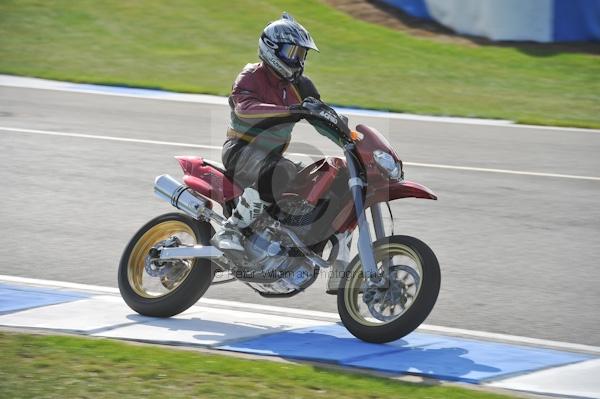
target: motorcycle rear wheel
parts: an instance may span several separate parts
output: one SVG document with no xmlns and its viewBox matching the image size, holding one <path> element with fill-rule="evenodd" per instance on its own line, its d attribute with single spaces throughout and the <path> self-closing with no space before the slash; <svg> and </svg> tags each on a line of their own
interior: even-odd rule
<svg viewBox="0 0 600 399">
<path fill-rule="evenodd" d="M 210 224 L 205 222 L 200 222 L 186 215 L 178 213 L 169 213 L 154 218 L 141 228 L 129 242 L 120 260 L 118 275 L 118 284 L 121 295 L 129 307 L 141 315 L 156 317 L 171 317 L 184 311 L 198 301 L 209 287 L 214 276 L 213 263 L 208 259 L 196 259 L 180 261 L 176 264 L 164 266 L 180 268 L 176 273 L 170 274 L 178 277 L 177 281 L 167 281 L 164 275 L 151 276 L 148 270 L 147 265 L 150 249 L 163 241 L 176 237 L 184 243 L 190 245 L 198 244 L 203 245 L 209 245 L 212 230 Z"/>
<path fill-rule="evenodd" d="M 387 284 L 380 289 L 367 289 L 361 263 L 358 255 L 351 261 L 340 283 L 337 299 L 338 312 L 345 327 L 356 337 L 364 341 L 375 343 L 391 342 L 407 335 L 418 327 L 427 317 L 433 308 L 439 293 L 441 276 L 438 262 L 432 250 L 422 241 L 410 236 L 390 236 L 374 242 L 373 247 L 378 270 L 382 272 L 387 268 L 389 279 Z M 378 300 L 364 301 L 365 294 L 371 295 Z M 394 313 L 397 305 L 400 309 L 399 313 Z"/>
</svg>

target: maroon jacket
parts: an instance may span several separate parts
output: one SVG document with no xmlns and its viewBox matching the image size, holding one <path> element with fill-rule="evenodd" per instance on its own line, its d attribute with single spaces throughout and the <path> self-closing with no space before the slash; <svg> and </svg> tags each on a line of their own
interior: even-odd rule
<svg viewBox="0 0 600 399">
<path fill-rule="evenodd" d="M 238 76 L 233 85 L 229 101 L 231 109 L 231 118 L 227 137 L 250 142 L 257 140 L 269 147 L 282 146 L 282 152 L 289 143 L 293 126 L 300 118 L 296 115 L 291 114 L 289 106 L 301 103 L 303 99 L 309 96 L 320 98 L 319 94 L 311 80 L 307 77 L 303 76 L 294 84 L 281 79 L 270 69 L 261 63 L 247 65 Z"/>
</svg>

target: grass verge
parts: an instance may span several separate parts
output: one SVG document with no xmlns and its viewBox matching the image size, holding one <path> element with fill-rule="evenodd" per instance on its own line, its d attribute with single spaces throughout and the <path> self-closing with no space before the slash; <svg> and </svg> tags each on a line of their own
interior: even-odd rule
<svg viewBox="0 0 600 399">
<path fill-rule="evenodd" d="M 320 49 L 320 54 L 310 54 L 307 69 L 326 101 L 341 105 L 426 114 L 509 119 L 529 123 L 600 128 L 600 59 L 599 55 L 541 49 L 530 52 L 517 47 L 474 46 L 433 41 L 355 19 L 316 0 L 260 0 L 254 1 L 232 0 L 225 3 L 206 0 L 179 0 L 175 3 L 158 0 L 105 0 L 101 2 L 93 0 L 1 0 L 0 5 L 0 72 L 71 81 L 159 88 L 177 91 L 226 95 L 236 75 L 246 62 L 256 62 L 257 39 L 266 22 L 277 18 L 282 9 L 291 12 L 311 31 Z"/>
<path fill-rule="evenodd" d="M 147 346 L 141 346 L 106 340 L 76 337 L 35 335 L 0 332 L 0 397 L 5 398 L 152 398 L 188 398 L 192 397 L 213 398 L 253 397 L 264 398 L 380 398 L 428 398 L 499 399 L 508 397 L 489 393 L 445 386 L 428 386 L 398 382 L 386 379 L 332 371 L 316 367 L 245 359 Z"/>
</svg>

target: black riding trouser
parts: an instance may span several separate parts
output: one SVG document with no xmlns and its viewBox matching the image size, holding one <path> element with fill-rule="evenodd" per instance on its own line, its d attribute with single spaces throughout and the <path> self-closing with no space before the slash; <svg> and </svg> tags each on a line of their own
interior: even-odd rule
<svg viewBox="0 0 600 399">
<path fill-rule="evenodd" d="M 253 187 L 259 192 L 262 200 L 271 203 L 275 202 L 287 190 L 299 171 L 299 165 L 282 156 L 282 146 L 269 150 L 253 142 L 249 143 L 240 139 L 228 139 L 223 146 L 222 161 L 229 175 L 241 188 Z"/>
</svg>

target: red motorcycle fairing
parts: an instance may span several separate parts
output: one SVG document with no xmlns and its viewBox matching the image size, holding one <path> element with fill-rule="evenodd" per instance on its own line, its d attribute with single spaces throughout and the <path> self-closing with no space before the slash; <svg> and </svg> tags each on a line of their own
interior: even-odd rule
<svg viewBox="0 0 600 399">
<path fill-rule="evenodd" d="M 375 129 L 367 126 L 359 124 L 355 128 L 362 136 L 356 143 L 357 152 L 362 163 L 365 165 L 367 173 L 367 189 L 364 207 L 367 208 L 376 203 L 393 201 L 393 200 L 405 198 L 420 198 L 424 199 L 437 200 L 437 197 L 433 191 L 423 185 L 407 180 L 391 180 L 386 176 L 383 175 L 375 163 L 373 156 L 373 151 L 378 150 L 383 150 L 387 151 L 398 161 L 398 156 L 389 142 L 382 134 Z M 333 226 L 338 232 L 351 231 L 356 227 L 357 222 L 353 202 L 349 196 L 348 201 L 341 209 L 338 215 L 333 222 Z M 340 160 L 345 164 L 345 161 Z"/>
<path fill-rule="evenodd" d="M 294 193 L 299 195 L 313 205 L 317 203 L 329 190 L 334 181 L 338 175 L 339 171 L 345 169 L 346 163 L 344 160 L 336 157 L 328 157 L 315 162 L 302 169 L 294 181 L 294 185 L 293 189 Z"/>
<path fill-rule="evenodd" d="M 327 192 L 340 171 L 346 167 L 346 162 L 342 159 L 335 157 L 329 157 L 318 161 L 304 168 L 299 174 L 296 181 L 298 185 L 294 190 L 294 193 L 298 194 L 312 204 L 316 204 Z M 400 181 L 394 181 L 384 180 L 379 177 L 379 179 L 371 179 L 374 181 L 368 186 L 366 206 L 379 202 L 384 202 L 396 199 L 406 198 L 410 197 L 437 200 L 437 197 L 434 192 L 425 186 L 418 183 L 406 180 Z"/>
<path fill-rule="evenodd" d="M 387 139 L 380 132 L 375 129 L 365 125 L 360 124 L 356 126 L 356 130 L 362 134 L 363 138 L 358 141 L 356 145 L 361 161 L 365 164 L 367 171 L 367 197 L 365 203 L 365 208 L 375 203 L 410 197 L 437 200 L 437 197 L 432 190 L 418 183 L 407 180 L 391 180 L 384 176 L 376 165 L 373 156 L 374 150 L 383 150 L 388 151 L 398 162 L 400 159 Z"/>
<path fill-rule="evenodd" d="M 198 193 L 217 202 L 222 205 L 242 194 L 242 189 L 233 182 L 230 178 L 225 175 L 223 170 L 206 162 L 203 158 L 194 156 L 175 156 L 184 172 L 184 183 Z"/>
<path fill-rule="evenodd" d="M 373 151 L 377 149 L 384 149 L 388 151 L 398 160 L 399 158 L 385 137 L 375 129 L 359 124 L 356 128 L 363 136 L 356 144 L 360 160 L 365 164 L 367 171 L 367 191 L 365 201 L 365 208 L 377 203 L 410 197 L 437 200 L 437 196 L 428 188 L 418 183 L 406 180 L 396 181 L 385 177 L 375 164 L 373 157 Z M 185 174 L 184 179 L 185 184 L 206 197 L 216 201 L 222 205 L 240 195 L 243 190 L 224 174 L 223 170 L 207 162 L 203 158 L 194 156 L 178 156 L 177 158 Z M 313 163 L 302 170 L 294 182 L 292 193 L 305 199 L 310 203 L 315 204 L 325 196 L 338 176 L 346 171 L 346 160 L 335 157 L 328 157 Z M 332 223 L 334 229 L 339 232 L 353 230 L 357 223 L 352 199 L 349 195 L 346 203 L 341 205 L 339 213 Z"/>
<path fill-rule="evenodd" d="M 356 147 L 359 157 L 366 168 L 367 176 L 366 175 L 367 181 L 370 186 L 388 185 L 389 179 L 382 175 L 374 160 L 373 152 L 376 150 L 383 150 L 389 153 L 398 161 L 400 158 L 385 136 L 376 129 L 362 124 L 356 125 L 356 131 L 363 135 L 357 142 L 356 140 Z"/>
</svg>

